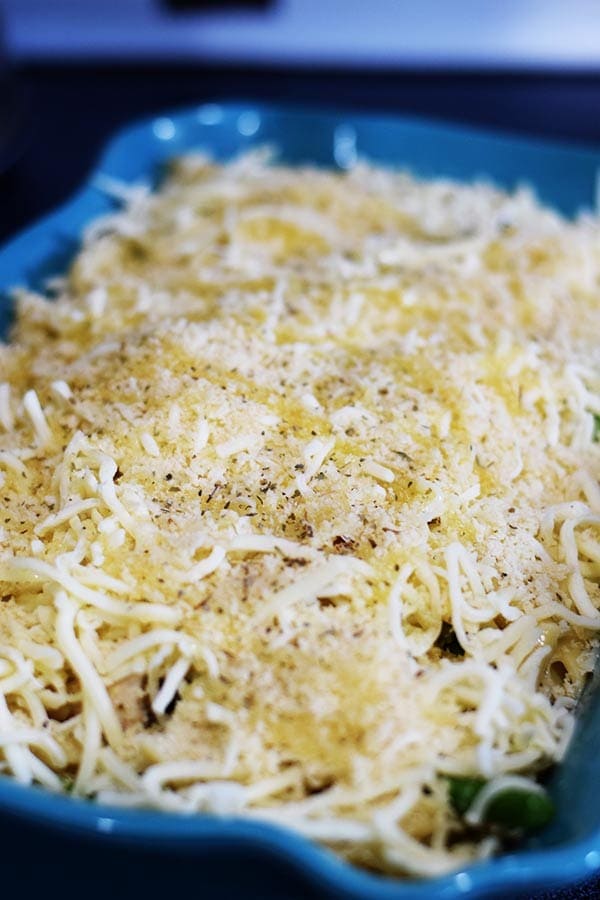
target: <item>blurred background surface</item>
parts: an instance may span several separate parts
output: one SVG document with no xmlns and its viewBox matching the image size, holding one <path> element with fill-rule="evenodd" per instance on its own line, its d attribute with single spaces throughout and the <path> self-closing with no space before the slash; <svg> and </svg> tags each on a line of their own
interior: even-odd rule
<svg viewBox="0 0 600 900">
<path fill-rule="evenodd" d="M 538 137 L 582 142 L 600 147 L 600 0 L 325 0 L 251 0 L 228 3 L 221 0 L 0 0 L 0 239 L 8 238 L 73 192 L 89 172 L 110 134 L 131 120 L 175 107 L 231 98 L 255 99 L 362 111 L 408 113 Z M 68 878 L 60 884 L 65 900 L 78 897 L 92 870 L 99 872 L 86 895 L 120 897 L 143 886 L 144 897 L 164 896 L 166 872 L 178 871 L 178 880 L 167 884 L 189 891 L 194 883 L 194 866 L 150 859 L 141 853 L 108 859 L 73 845 L 56 834 L 49 838 L 25 827 L 16 829 L 0 816 L 0 831 L 8 867 L 25 872 L 23 898 L 45 889 L 49 873 L 61 879 L 64 858 L 69 858 Z M 599 900 L 599 882 L 551 896 L 557 900 Z M 287 883 L 288 873 L 278 874 L 289 898 L 307 896 L 300 882 Z M 260 885 L 262 875 L 256 867 L 251 876 Z M 28 864 L 35 855 L 41 865 Z"/>
<path fill-rule="evenodd" d="M 600 65 L 600 6 L 597 0 L 395 0 L 249 0 L 230 3 L 217 0 L 4 0 L 8 53 L 19 59 L 136 59 L 171 61 L 208 61 L 289 65 L 383 66 L 448 67 L 568 67 L 578 69 Z"/>
<path fill-rule="evenodd" d="M 406 112 L 531 135 L 600 143 L 600 3 L 596 0 L 372 0 L 165 0 L 0 0 L 0 174 L 1 207 L 0 240 L 7 237 L 65 198 L 82 181 L 109 135 L 132 118 L 152 114 L 166 108 L 226 97 L 326 105 L 360 110 Z"/>
</svg>

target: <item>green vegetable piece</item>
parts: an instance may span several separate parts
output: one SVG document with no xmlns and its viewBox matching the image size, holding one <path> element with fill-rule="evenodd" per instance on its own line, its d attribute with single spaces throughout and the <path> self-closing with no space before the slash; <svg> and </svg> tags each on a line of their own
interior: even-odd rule
<svg viewBox="0 0 600 900">
<path fill-rule="evenodd" d="M 449 796 L 450 802 L 454 810 L 460 815 L 465 814 L 472 804 L 478 794 L 486 783 L 484 779 L 472 777 L 449 777 Z"/>
<path fill-rule="evenodd" d="M 554 816 L 554 806 L 547 794 L 520 788 L 508 788 L 491 798 L 485 810 L 484 821 L 488 824 L 496 825 L 504 829 L 513 831 L 517 830 L 528 832 L 539 830 L 546 826 Z M 486 783 L 484 779 L 473 777 L 449 777 L 449 800 L 456 813 L 461 816 L 467 812 Z"/>
<path fill-rule="evenodd" d="M 64 774 L 65 775 L 59 775 L 63 788 L 66 792 L 70 792 L 74 789 L 75 779 L 73 776 Z"/>
<path fill-rule="evenodd" d="M 540 793 L 523 789 L 509 788 L 491 799 L 485 813 L 485 821 L 511 830 L 534 831 L 541 829 L 549 823 L 554 814 L 554 806 L 550 798 L 544 793 Z"/>
<path fill-rule="evenodd" d="M 600 415 L 596 414 L 593 414 L 594 423 L 593 434 L 592 438 L 594 442 L 600 441 Z"/>
</svg>

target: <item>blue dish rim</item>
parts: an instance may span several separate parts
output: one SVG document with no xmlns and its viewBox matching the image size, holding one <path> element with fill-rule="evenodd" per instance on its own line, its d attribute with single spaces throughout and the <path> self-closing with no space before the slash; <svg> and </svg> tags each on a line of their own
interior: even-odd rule
<svg viewBox="0 0 600 900">
<path fill-rule="evenodd" d="M 77 836 L 98 839 L 105 843 L 160 847 L 185 854 L 216 846 L 234 851 L 236 846 L 251 848 L 287 862 L 321 888 L 351 898 L 367 900 L 454 900 L 492 897 L 495 893 L 562 887 L 580 881 L 600 870 L 600 826 L 584 837 L 560 845 L 539 849 L 524 849 L 466 867 L 463 871 L 425 880 L 400 880 L 371 874 L 348 864 L 331 852 L 288 829 L 245 818 L 222 819 L 212 815 L 185 815 L 102 806 L 94 802 L 55 794 L 36 787 L 25 787 L 4 776 L 0 776 L 0 813 Z M 2 285 L 21 283 L 32 242 L 36 242 L 36 257 L 49 259 L 56 250 L 56 238 L 64 227 L 69 234 L 113 206 L 92 183 L 98 173 L 112 173 L 123 153 L 142 139 L 157 140 L 153 129 L 157 121 L 167 119 L 179 125 L 197 113 L 197 108 L 184 108 L 139 120 L 116 132 L 82 186 L 66 203 L 46 215 L 0 248 L 0 304 L 2 300 Z M 401 122 L 460 136 L 473 136 L 516 146 L 537 149 L 570 151 L 600 162 L 600 153 L 585 145 L 556 141 L 544 141 L 413 116 L 367 114 L 316 107 L 218 100 L 214 103 L 230 115 L 250 111 L 319 116 L 372 123 Z"/>
</svg>

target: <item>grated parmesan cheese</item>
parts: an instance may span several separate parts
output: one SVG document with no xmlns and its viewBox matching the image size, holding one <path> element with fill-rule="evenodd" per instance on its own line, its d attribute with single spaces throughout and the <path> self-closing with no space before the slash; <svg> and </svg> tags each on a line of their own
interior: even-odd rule
<svg viewBox="0 0 600 900">
<path fill-rule="evenodd" d="M 23 406 L 30 419 L 33 426 L 37 441 L 39 446 L 42 447 L 48 443 L 51 439 L 52 435 L 35 390 L 30 390 L 25 393 L 23 400 Z"/>
<path fill-rule="evenodd" d="M 6 382 L 0 383 L 0 423 L 6 432 L 11 432 L 14 426 L 14 418 L 11 406 L 11 402 L 10 398 L 11 394 L 10 389 L 10 385 Z"/>
<path fill-rule="evenodd" d="M 149 455 L 153 457 L 160 457 L 160 450 L 158 444 L 151 434 L 144 432 L 140 436 L 140 443 L 144 451 Z"/>
</svg>

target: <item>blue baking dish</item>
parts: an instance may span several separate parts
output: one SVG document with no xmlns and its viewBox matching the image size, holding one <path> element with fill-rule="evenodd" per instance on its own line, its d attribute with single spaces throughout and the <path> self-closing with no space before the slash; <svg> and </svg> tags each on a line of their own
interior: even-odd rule
<svg viewBox="0 0 600 900">
<path fill-rule="evenodd" d="M 600 152 L 580 147 L 513 138 L 399 116 L 375 116 L 239 102 L 203 105 L 136 123 L 116 136 L 83 187 L 70 201 L 0 249 L 0 335 L 5 334 L 10 321 L 10 291 L 16 284 L 40 288 L 48 277 L 63 272 L 77 248 L 83 227 L 95 217 L 113 209 L 114 201 L 99 187 L 98 174 L 130 182 L 157 183 L 164 163 L 174 155 L 200 149 L 224 160 L 253 145 L 272 144 L 283 161 L 346 168 L 359 156 L 426 176 L 445 176 L 466 180 L 482 177 L 508 189 L 525 182 L 545 201 L 567 215 L 595 208 L 600 168 Z M 175 853 L 205 857 L 212 852 L 227 853 L 229 876 L 245 853 L 285 866 L 310 882 L 312 898 L 364 898 L 370 900 L 450 900 L 515 896 L 538 889 L 565 886 L 600 871 L 600 805 L 596 788 L 600 781 L 600 709 L 597 673 L 582 702 L 578 728 L 567 758 L 548 783 L 557 808 L 555 820 L 545 832 L 515 851 L 446 876 L 423 881 L 391 879 L 358 870 L 292 832 L 254 822 L 201 815 L 187 817 L 148 811 L 113 809 L 32 788 L 25 788 L 4 777 L 0 778 L 0 809 L 5 820 L 14 817 L 71 836 L 91 836 L 99 846 L 161 847 Z M 243 865 L 239 865 L 238 895 L 246 896 Z M 261 900 L 274 896 L 266 887 Z"/>
</svg>

